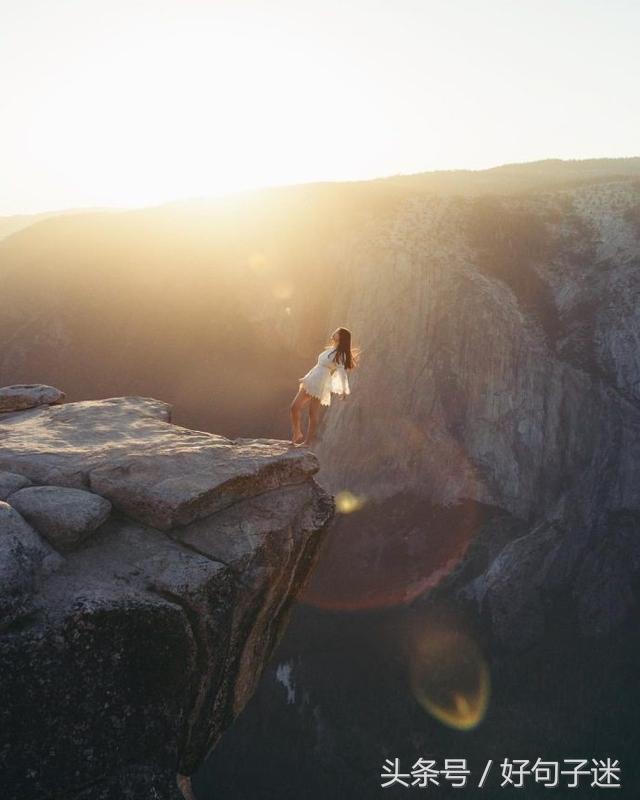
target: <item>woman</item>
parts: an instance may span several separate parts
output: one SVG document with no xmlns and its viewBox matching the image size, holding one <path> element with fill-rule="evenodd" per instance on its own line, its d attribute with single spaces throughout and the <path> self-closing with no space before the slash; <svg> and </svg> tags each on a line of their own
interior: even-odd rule
<svg viewBox="0 0 640 800">
<path fill-rule="evenodd" d="M 321 405 L 330 406 L 332 393 L 337 394 L 344 400 L 350 392 L 347 371 L 356 367 L 356 353 L 351 351 L 351 333 L 348 329 L 340 327 L 335 330 L 331 337 L 331 343 L 320 354 L 316 365 L 300 379 L 299 390 L 290 407 L 292 431 L 292 445 L 297 446 L 310 446 L 315 440 Z M 309 405 L 309 420 L 307 434 L 305 438 L 300 425 L 302 408 Z"/>
</svg>

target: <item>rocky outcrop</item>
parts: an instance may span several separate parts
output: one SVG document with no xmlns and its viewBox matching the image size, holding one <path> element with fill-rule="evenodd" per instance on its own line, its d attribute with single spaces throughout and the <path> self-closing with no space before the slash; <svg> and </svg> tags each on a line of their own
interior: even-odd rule
<svg viewBox="0 0 640 800">
<path fill-rule="evenodd" d="M 26 409 L 46 404 L 55 404 L 62 403 L 65 398 L 64 393 L 54 387 L 41 384 L 31 384 L 29 385 L 14 385 L 0 388 L 0 412 L 14 411 Z"/>
<path fill-rule="evenodd" d="M 148 398 L 128 397 L 47 407 L 0 415 L 0 466 L 36 484 L 8 494 L 8 503 L 0 503 L 0 566 L 2 570 L 0 668 L 3 701 L 0 716 L 3 798 L 63 797 L 68 798 L 179 797 L 175 776 L 188 797 L 189 777 L 249 699 L 272 650 L 282 634 L 292 600 L 306 580 L 333 509 L 333 499 L 312 480 L 319 466 L 313 454 L 278 440 L 232 440 L 171 425 L 167 405 Z"/>
<path fill-rule="evenodd" d="M 309 451 L 292 450 L 286 442 L 267 439 L 230 439 L 169 424 L 170 408 L 167 404 L 147 398 L 128 397 L 68 404 L 60 407 L 39 409 L 17 415 L 0 417 L 0 468 L 19 472 L 35 483 L 89 489 L 106 498 L 131 517 L 164 530 L 207 516 L 232 503 L 279 486 L 303 481 L 317 469 L 317 460 Z M 38 442 L 48 442 L 44 453 Z"/>
</svg>

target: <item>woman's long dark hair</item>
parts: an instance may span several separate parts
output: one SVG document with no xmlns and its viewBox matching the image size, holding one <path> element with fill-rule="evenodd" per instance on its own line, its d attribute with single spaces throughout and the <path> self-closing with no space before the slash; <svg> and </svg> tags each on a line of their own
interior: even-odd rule
<svg viewBox="0 0 640 800">
<path fill-rule="evenodd" d="M 354 369 L 357 365 L 357 359 L 359 352 L 358 348 L 351 349 L 351 331 L 343 326 L 337 329 L 339 336 L 339 341 L 337 347 L 334 347 L 332 351 L 334 353 L 333 360 L 337 363 L 342 363 L 346 369 Z M 334 345 L 332 340 L 329 345 Z"/>
</svg>

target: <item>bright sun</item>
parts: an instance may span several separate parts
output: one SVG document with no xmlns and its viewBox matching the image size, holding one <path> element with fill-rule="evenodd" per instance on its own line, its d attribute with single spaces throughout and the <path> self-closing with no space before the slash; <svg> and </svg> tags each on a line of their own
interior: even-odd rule
<svg viewBox="0 0 640 800">
<path fill-rule="evenodd" d="M 278 183 L 290 183 L 335 175 L 342 167 L 334 155 L 345 130 L 335 122 L 349 117 L 354 98 L 348 88 L 354 67 L 344 60 L 311 50 L 308 41 L 294 41 L 262 26 L 247 28 L 230 18 L 216 29 L 173 24 L 164 30 L 156 24 L 150 40 L 141 31 L 133 42 L 126 36 L 108 53 L 87 62 L 87 68 L 70 71 L 49 84 L 45 101 L 36 109 L 29 135 L 32 153 L 56 152 L 55 164 L 49 166 L 79 189 L 92 184 L 115 198 L 123 196 L 123 186 L 131 186 L 130 203 L 247 189 Z"/>
</svg>

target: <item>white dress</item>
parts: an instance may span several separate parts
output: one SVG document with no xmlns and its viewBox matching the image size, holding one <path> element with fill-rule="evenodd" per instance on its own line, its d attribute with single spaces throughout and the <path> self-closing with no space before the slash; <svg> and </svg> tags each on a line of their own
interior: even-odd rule
<svg viewBox="0 0 640 800">
<path fill-rule="evenodd" d="M 329 406 L 331 401 L 331 394 L 348 395 L 350 390 L 346 368 L 341 364 L 337 364 L 333 359 L 336 349 L 330 346 L 321 351 L 316 365 L 299 380 L 306 391 L 310 394 L 320 399 L 322 406 Z"/>
</svg>

